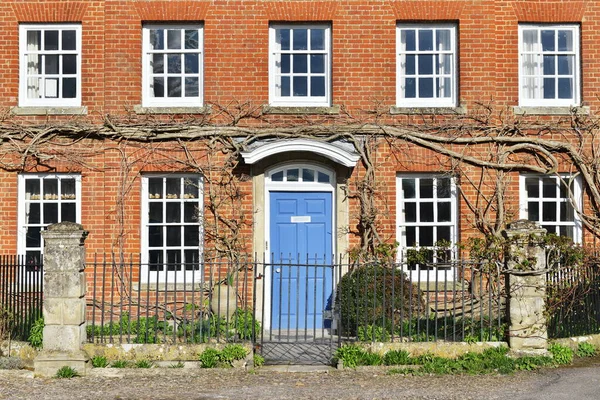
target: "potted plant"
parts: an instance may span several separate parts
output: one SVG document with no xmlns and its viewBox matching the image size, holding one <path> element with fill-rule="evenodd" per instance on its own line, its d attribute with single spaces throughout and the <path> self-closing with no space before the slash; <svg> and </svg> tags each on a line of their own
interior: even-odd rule
<svg viewBox="0 0 600 400">
<path fill-rule="evenodd" d="M 230 265 L 224 279 L 218 279 L 211 289 L 211 310 L 215 316 L 224 318 L 229 322 L 237 309 L 237 285 L 238 265 Z"/>
</svg>

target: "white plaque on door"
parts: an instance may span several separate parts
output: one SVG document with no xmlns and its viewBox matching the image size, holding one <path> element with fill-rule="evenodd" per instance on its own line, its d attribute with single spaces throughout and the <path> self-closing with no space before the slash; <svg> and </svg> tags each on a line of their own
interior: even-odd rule
<svg viewBox="0 0 600 400">
<path fill-rule="evenodd" d="M 311 221 L 311 216 L 292 216 L 291 219 L 291 223 L 310 223 Z"/>
</svg>

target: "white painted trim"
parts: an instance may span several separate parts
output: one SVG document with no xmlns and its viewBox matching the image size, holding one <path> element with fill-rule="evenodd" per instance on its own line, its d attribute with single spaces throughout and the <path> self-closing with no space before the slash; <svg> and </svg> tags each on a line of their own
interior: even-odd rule
<svg viewBox="0 0 600 400">
<path fill-rule="evenodd" d="M 269 156 L 283 153 L 296 152 L 308 152 L 318 154 L 346 167 L 354 167 L 359 159 L 359 155 L 351 153 L 336 146 L 329 143 L 304 139 L 295 139 L 291 140 L 274 141 L 259 147 L 253 150 L 240 152 L 246 164 L 253 164 Z"/>
</svg>

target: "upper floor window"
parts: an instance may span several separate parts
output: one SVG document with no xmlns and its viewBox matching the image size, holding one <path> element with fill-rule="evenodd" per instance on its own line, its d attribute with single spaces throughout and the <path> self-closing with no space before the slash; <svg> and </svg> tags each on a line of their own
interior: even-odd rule
<svg viewBox="0 0 600 400">
<path fill-rule="evenodd" d="M 456 105 L 457 78 L 456 63 L 457 54 L 456 45 L 456 26 L 451 24 L 398 24 L 397 29 L 397 105 L 404 107 L 451 107 Z"/>
<path fill-rule="evenodd" d="M 271 105 L 280 106 L 330 106 L 331 98 L 331 50 L 330 27 L 326 25 L 285 25 L 275 24 L 270 27 L 270 88 L 269 93 Z"/>
<path fill-rule="evenodd" d="M 20 174 L 18 182 L 18 226 L 18 253 L 25 256 L 27 265 L 39 265 L 44 246 L 41 233 L 48 225 L 67 221 L 81 223 L 81 176 L 72 174 Z"/>
<path fill-rule="evenodd" d="M 19 41 L 20 51 L 20 83 L 19 106 L 48 106 L 52 107 L 75 106 L 81 106 L 81 24 L 21 24 Z"/>
<path fill-rule="evenodd" d="M 519 25 L 519 100 L 521 106 L 575 106 L 580 104 L 580 74 L 579 67 L 580 59 L 579 36 L 579 27 L 575 25 Z"/>
<path fill-rule="evenodd" d="M 581 183 L 579 178 L 568 175 L 551 176 L 541 175 L 520 175 L 520 218 L 526 219 L 537 222 L 550 234 L 569 237 L 576 243 L 581 242 L 581 222 L 576 212 L 581 209 Z"/>
<path fill-rule="evenodd" d="M 199 25 L 144 25 L 143 30 L 143 107 L 159 106 L 166 107 L 173 106 L 198 107 L 203 105 L 203 28 Z"/>
</svg>

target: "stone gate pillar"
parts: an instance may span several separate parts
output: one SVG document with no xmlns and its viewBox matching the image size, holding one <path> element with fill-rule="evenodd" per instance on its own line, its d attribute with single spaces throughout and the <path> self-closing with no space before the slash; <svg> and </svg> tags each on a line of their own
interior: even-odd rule
<svg viewBox="0 0 600 400">
<path fill-rule="evenodd" d="M 509 243 L 505 256 L 508 273 L 509 340 L 509 345 L 513 351 L 522 353 L 543 354 L 547 352 L 547 329 L 545 312 L 546 296 L 546 253 L 543 238 L 546 232 L 537 223 L 526 220 L 520 220 L 510 223 L 507 230 L 503 232 Z"/>
<path fill-rule="evenodd" d="M 86 328 L 85 323 L 86 301 L 85 297 L 86 285 L 84 270 L 85 254 L 84 241 L 88 233 L 81 225 L 69 221 L 51 225 L 42 233 L 44 240 L 44 288 L 43 315 L 45 324 L 43 332 L 43 349 L 34 361 L 35 373 L 42 376 L 54 376 L 60 367 L 69 366 L 76 370 L 83 376 L 86 372 L 88 358 L 82 350 L 82 345 L 86 340 Z"/>
</svg>

